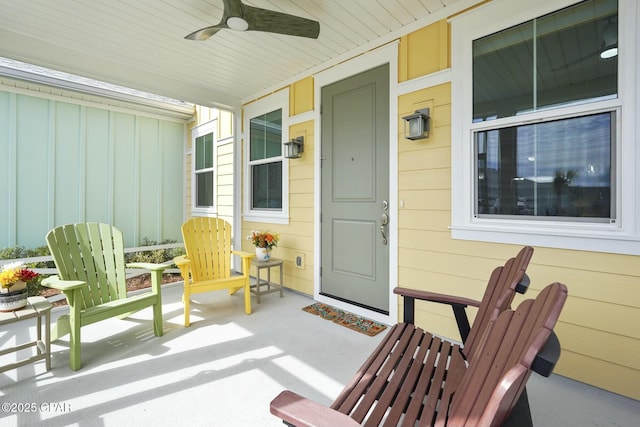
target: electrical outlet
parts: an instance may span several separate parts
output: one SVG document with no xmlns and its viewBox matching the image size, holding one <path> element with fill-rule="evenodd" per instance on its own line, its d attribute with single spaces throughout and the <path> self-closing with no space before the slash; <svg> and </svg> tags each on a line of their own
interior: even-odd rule
<svg viewBox="0 0 640 427">
<path fill-rule="evenodd" d="M 302 254 L 297 254 L 295 257 L 295 262 L 296 268 L 303 269 L 304 269 L 305 264 L 304 255 Z"/>
</svg>

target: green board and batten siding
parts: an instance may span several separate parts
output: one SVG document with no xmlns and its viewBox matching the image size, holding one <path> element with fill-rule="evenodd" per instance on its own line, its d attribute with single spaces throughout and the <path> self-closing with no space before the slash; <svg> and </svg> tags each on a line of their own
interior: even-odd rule
<svg viewBox="0 0 640 427">
<path fill-rule="evenodd" d="M 0 169 L 0 249 L 17 245 L 30 248 L 44 245 L 44 234 L 54 226 L 74 222 L 106 222 L 114 225 L 124 232 L 126 246 L 137 246 L 143 238 L 158 241 L 166 239 L 180 240 L 179 232 L 184 210 L 183 156 L 185 132 L 185 122 L 96 107 L 0 90 L 0 150 L 2 161 Z"/>
</svg>

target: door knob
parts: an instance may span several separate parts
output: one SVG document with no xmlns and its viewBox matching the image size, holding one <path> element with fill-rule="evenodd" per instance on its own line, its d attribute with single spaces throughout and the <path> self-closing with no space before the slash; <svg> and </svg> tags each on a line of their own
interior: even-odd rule
<svg viewBox="0 0 640 427">
<path fill-rule="evenodd" d="M 387 214 L 383 213 L 380 218 L 380 229 L 382 236 L 382 242 L 385 246 L 387 243 L 387 238 L 385 232 L 385 227 L 388 223 L 389 218 Z"/>
</svg>

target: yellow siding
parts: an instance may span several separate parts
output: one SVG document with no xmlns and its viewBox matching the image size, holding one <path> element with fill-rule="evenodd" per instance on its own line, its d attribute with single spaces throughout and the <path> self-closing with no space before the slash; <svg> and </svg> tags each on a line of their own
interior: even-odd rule
<svg viewBox="0 0 640 427">
<path fill-rule="evenodd" d="M 448 68 L 450 65 L 450 49 L 449 26 L 446 20 L 442 20 L 402 37 L 401 36 L 400 51 L 400 56 L 398 65 L 399 81 L 402 82 Z"/>
<path fill-rule="evenodd" d="M 451 198 L 450 173 L 451 162 L 456 160 L 450 158 L 450 84 L 432 87 L 399 97 L 399 117 L 418 108 L 431 107 L 433 130 L 427 140 L 407 141 L 399 134 L 399 197 L 403 206 L 399 213 L 399 285 L 407 287 L 480 298 L 492 269 L 517 252 L 520 246 L 504 245 L 451 239 L 449 231 Z M 568 285 L 569 296 L 557 328 L 563 351 L 556 373 L 638 399 L 640 395 L 640 357 L 640 331 L 636 328 L 640 321 L 640 271 L 637 257 L 536 247 L 529 271 L 533 285 L 525 297 L 518 296 L 515 304 L 536 295 L 542 287 L 557 280 Z M 458 340 L 459 334 L 449 309 L 428 304 L 418 304 L 417 322 L 432 331 Z"/>
<path fill-rule="evenodd" d="M 200 106 L 195 106 L 195 120 L 189 125 L 189 134 L 187 140 L 187 149 L 192 148 L 192 128 L 216 120 L 216 139 L 220 142 L 217 148 L 216 171 L 216 192 L 217 216 L 233 223 L 234 212 L 233 207 L 234 200 L 233 195 L 234 190 L 233 179 L 234 161 L 233 148 L 233 112 Z M 192 203 L 192 154 L 185 154 L 185 196 L 187 217 L 190 216 Z"/>
<path fill-rule="evenodd" d="M 215 110 L 218 111 L 218 139 L 221 140 L 233 137 L 233 113 L 229 111 L 219 110 Z"/>
<path fill-rule="evenodd" d="M 191 194 L 192 184 L 191 168 L 192 162 L 192 158 L 191 154 L 186 154 L 184 159 L 185 183 L 185 196 L 186 212 L 189 212 L 190 208 L 192 205 L 192 198 Z"/>
<path fill-rule="evenodd" d="M 218 217 L 222 218 L 233 224 L 233 196 L 234 190 L 233 179 L 234 165 L 233 140 L 230 139 L 226 142 L 218 145 L 217 150 L 216 196 L 217 210 Z M 228 126 L 227 130 L 232 130 L 228 119 L 231 116 L 227 113 L 220 115 L 219 129 Z"/>
<path fill-rule="evenodd" d="M 290 90 L 290 115 L 294 116 L 303 113 L 314 110 L 314 92 L 313 77 L 308 77 L 291 85 Z"/>
</svg>

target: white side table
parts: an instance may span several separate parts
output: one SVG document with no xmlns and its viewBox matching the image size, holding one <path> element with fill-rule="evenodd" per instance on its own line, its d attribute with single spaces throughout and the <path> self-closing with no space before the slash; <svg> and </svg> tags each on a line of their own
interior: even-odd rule
<svg viewBox="0 0 640 427">
<path fill-rule="evenodd" d="M 53 305 L 43 297 L 35 296 L 37 297 L 29 297 L 27 304 L 24 308 L 11 312 L 0 312 L 0 325 L 6 325 L 29 319 L 36 318 L 36 340 L 9 348 L 4 349 L 0 349 L 0 355 L 3 355 L 19 351 L 31 347 L 36 347 L 36 354 L 11 364 L 0 366 L 0 372 L 4 372 L 21 366 L 41 360 L 45 360 L 45 365 L 47 372 L 51 367 L 50 329 L 51 311 Z M 44 328 L 44 340 L 43 337 L 43 326 Z M 44 322 L 41 321 L 44 317 Z"/>
<path fill-rule="evenodd" d="M 260 298 L 261 294 L 267 294 L 273 292 L 280 292 L 280 297 L 283 298 L 283 260 L 274 258 L 272 258 L 266 261 L 258 261 L 254 258 L 251 263 L 256 269 L 256 283 L 251 286 L 251 290 L 257 297 L 257 303 L 260 304 Z M 280 279 L 279 284 L 271 281 L 271 268 L 278 267 L 279 269 Z M 267 280 L 261 279 L 261 269 L 267 269 Z M 262 286 L 266 286 L 267 290 L 261 290 Z"/>
</svg>

